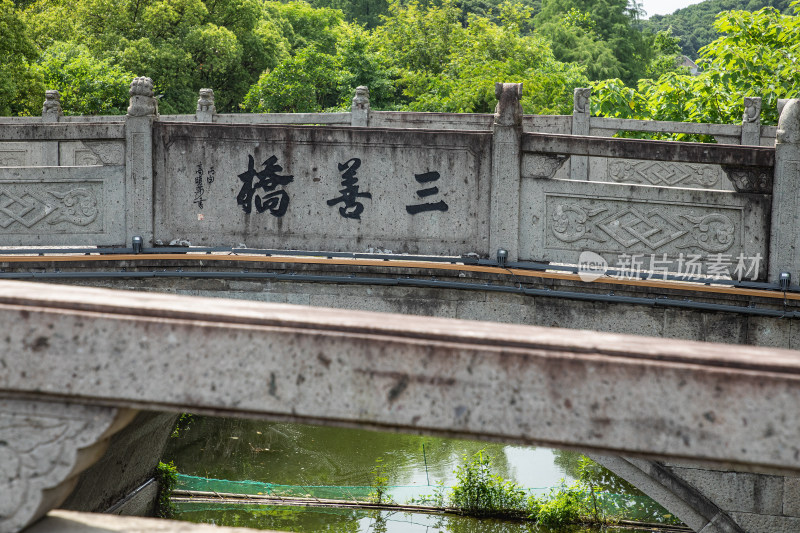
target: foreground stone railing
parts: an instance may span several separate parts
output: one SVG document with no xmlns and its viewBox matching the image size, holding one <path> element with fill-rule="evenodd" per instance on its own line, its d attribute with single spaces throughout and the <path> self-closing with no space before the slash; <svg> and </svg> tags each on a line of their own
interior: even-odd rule
<svg viewBox="0 0 800 533">
<path fill-rule="evenodd" d="M 760 99 L 747 98 L 742 125 L 677 124 L 589 117 L 589 90 L 576 89 L 574 115 L 561 117 L 524 116 L 520 106 L 521 84 L 497 84 L 498 106 L 495 115 L 375 112 L 369 109 L 368 90 L 359 87 L 350 113 L 312 114 L 224 115 L 215 112 L 212 90 L 202 90 L 195 115 L 160 117 L 149 79 L 139 78 L 132 84 L 129 116 L 83 119 L 60 117 L 56 94 L 49 93 L 42 120 L 0 120 L 0 216 L 0 245 L 128 245 L 134 236 L 142 236 L 145 246 L 171 243 L 358 252 L 373 249 L 425 254 L 494 256 L 502 248 L 509 259 L 577 263 L 581 252 L 592 251 L 612 265 L 621 256 L 641 256 L 643 269 L 654 268 L 656 261 L 675 263 L 687 256 L 728 261 L 731 272 L 739 259 L 755 267 L 746 279 L 776 281 L 780 273 L 797 271 L 800 237 L 791 219 L 800 202 L 794 188 L 800 179 L 799 102 L 786 102 L 779 129 L 759 125 Z M 748 146 L 664 142 L 598 137 L 626 129 L 701 134 Z"/>
<path fill-rule="evenodd" d="M 136 410 L 207 413 L 483 439 L 581 449 L 589 452 L 711 464 L 784 474 L 800 471 L 800 353 L 793 351 L 456 320 L 68 287 L 4 281 L 0 286 L 0 323 L 7 325 L 0 341 L 0 424 L 2 430 L 0 501 L 0 531 L 14 533 L 65 498 L 78 473 L 96 460 L 107 437 L 130 420 Z"/>
</svg>

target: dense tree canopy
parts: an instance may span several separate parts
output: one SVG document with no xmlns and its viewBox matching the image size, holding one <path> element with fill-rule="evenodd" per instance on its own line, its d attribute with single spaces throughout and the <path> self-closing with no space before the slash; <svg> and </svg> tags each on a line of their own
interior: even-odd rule
<svg viewBox="0 0 800 533">
<path fill-rule="evenodd" d="M 713 26 L 722 36 L 700 50 L 702 72 L 699 76 L 671 73 L 664 74 L 656 80 L 641 80 L 636 89 L 627 87 L 619 80 L 605 80 L 594 85 L 593 106 L 595 113 L 616 117 L 716 123 L 736 123 L 741 121 L 743 98 L 747 96 L 762 96 L 762 124 L 777 124 L 777 99 L 792 98 L 800 94 L 800 70 L 797 66 L 800 62 L 800 2 L 793 2 L 794 15 L 785 15 L 773 8 L 765 8 L 753 13 L 745 11 L 732 11 L 721 14 Z"/>
<path fill-rule="evenodd" d="M 704 74 L 692 78 L 675 67 L 681 45 L 678 33 L 668 29 L 654 33 L 642 32 L 641 8 L 625 0 L 336 0 L 82 0 L 0 0 L 0 114 L 40 114 L 44 88 L 60 89 L 66 114 L 125 113 L 129 80 L 138 75 L 154 79 L 162 113 L 193 113 L 199 88 L 213 87 L 219 112 L 253 111 L 260 112 L 346 110 L 356 86 L 368 85 L 373 109 L 463 112 L 491 112 L 495 104 L 494 82 L 524 82 L 523 107 L 527 113 L 570 113 L 573 88 L 595 82 L 595 111 L 610 116 L 633 116 L 681 120 L 738 122 L 742 95 L 763 95 L 766 121 L 774 120 L 774 100 L 797 94 L 797 16 L 770 10 L 725 13 L 713 28 L 723 36 L 702 50 Z"/>
<path fill-rule="evenodd" d="M 753 12 L 766 7 L 773 7 L 785 14 L 791 13 L 789 5 L 792 0 L 705 0 L 705 1 L 680 9 L 669 15 L 653 15 L 649 19 L 641 21 L 641 27 L 647 32 L 653 33 L 670 30 L 675 37 L 680 38 L 681 53 L 693 59 L 699 58 L 699 49 L 715 40 L 718 36 L 713 26 L 714 21 L 718 14 L 732 10 L 741 10 Z"/>
</svg>

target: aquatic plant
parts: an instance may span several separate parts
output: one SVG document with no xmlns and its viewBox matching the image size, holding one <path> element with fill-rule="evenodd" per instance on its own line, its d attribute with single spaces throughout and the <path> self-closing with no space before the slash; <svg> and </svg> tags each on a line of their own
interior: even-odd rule
<svg viewBox="0 0 800 533">
<path fill-rule="evenodd" d="M 492 516 L 525 515 L 525 492 L 519 484 L 504 479 L 500 476 L 491 473 L 492 462 L 490 457 L 486 455 L 484 450 L 480 450 L 469 460 L 465 455 L 463 464 L 457 468 L 456 475 L 457 483 L 452 489 L 450 496 L 451 505 L 466 515 L 481 517 Z"/>
<path fill-rule="evenodd" d="M 178 477 L 178 472 L 172 461 L 168 463 L 159 462 L 156 468 L 155 477 L 158 484 L 158 496 L 157 501 L 156 516 L 164 518 L 172 518 L 175 512 L 175 508 L 171 502 L 171 495 L 177 483 Z"/>
<path fill-rule="evenodd" d="M 369 495 L 369 501 L 377 504 L 385 503 L 391 499 L 388 496 L 389 478 L 386 466 L 383 462 L 383 458 L 377 458 L 371 472 L 372 476 L 371 486 L 373 490 Z"/>
</svg>

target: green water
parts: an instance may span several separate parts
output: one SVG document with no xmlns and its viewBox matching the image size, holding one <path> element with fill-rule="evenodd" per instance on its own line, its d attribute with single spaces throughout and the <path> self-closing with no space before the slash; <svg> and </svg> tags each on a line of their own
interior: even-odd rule
<svg viewBox="0 0 800 533">
<path fill-rule="evenodd" d="M 517 482 L 534 493 L 541 494 L 565 481 L 572 482 L 578 454 L 541 448 L 358 430 L 234 419 L 193 417 L 179 429 L 179 437 L 170 439 L 165 460 L 173 462 L 181 474 L 206 478 L 305 487 L 300 492 L 327 498 L 360 499 L 369 492 L 378 459 L 388 478 L 389 496 L 397 503 L 407 503 L 413 498 L 432 494 L 438 481 L 449 487 L 455 483 L 454 472 L 463 459 L 481 450 L 493 458 L 494 473 Z M 426 514 L 344 509 L 198 504 L 179 504 L 177 518 L 197 522 L 289 531 L 396 532 L 406 531 L 489 532 L 546 532 L 527 524 Z M 268 489 L 249 488 L 243 484 L 234 484 L 226 492 L 267 493 Z M 213 489 L 219 492 L 226 491 L 224 484 Z M 591 530 L 574 529 L 577 533 Z"/>
</svg>

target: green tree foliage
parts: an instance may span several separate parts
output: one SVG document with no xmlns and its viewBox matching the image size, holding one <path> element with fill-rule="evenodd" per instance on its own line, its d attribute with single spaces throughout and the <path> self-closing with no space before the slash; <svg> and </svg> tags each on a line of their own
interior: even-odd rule
<svg viewBox="0 0 800 533">
<path fill-rule="evenodd" d="M 669 15 L 654 15 L 648 19 L 641 21 L 641 26 L 644 31 L 655 34 L 661 31 L 671 30 L 673 35 L 680 39 L 681 53 L 693 59 L 699 58 L 699 49 L 707 45 L 719 37 L 713 26 L 716 16 L 722 12 L 733 10 L 741 10 L 753 12 L 766 7 L 773 7 L 785 14 L 792 13 L 789 5 L 792 0 L 705 0 L 705 1 L 680 9 Z"/>
<path fill-rule="evenodd" d="M 573 88 L 587 82 L 582 67 L 557 61 L 546 41 L 538 36 L 520 35 L 520 23 L 529 17 L 529 11 L 521 5 L 505 4 L 501 7 L 501 26 L 487 19 L 473 16 L 465 29 L 458 21 L 459 10 L 452 2 L 445 2 L 439 7 L 422 8 L 415 2 L 402 7 L 395 1 L 391 6 L 392 17 L 375 32 L 380 49 L 397 70 L 396 85 L 404 108 L 421 111 L 473 112 L 490 113 L 495 105 L 494 82 L 524 82 L 523 107 L 527 113 L 566 113 L 571 107 Z"/>
<path fill-rule="evenodd" d="M 720 14 L 713 27 L 722 35 L 700 51 L 702 72 L 698 77 L 668 72 L 656 80 L 641 80 L 636 89 L 625 86 L 620 80 L 607 80 L 595 84 L 592 105 L 594 112 L 604 116 L 696 122 L 721 123 L 741 123 L 744 96 L 762 96 L 762 124 L 777 124 L 777 99 L 795 97 L 800 91 L 800 69 L 796 68 L 800 60 L 800 2 L 794 2 L 795 15 L 785 15 L 773 8 L 765 8 L 753 13 L 745 11 L 733 11 Z"/>
<path fill-rule="evenodd" d="M 0 0 L 0 115 L 15 113 L 32 114 L 37 105 L 40 109 L 43 98 L 43 88 L 40 77 L 30 67 L 30 62 L 36 57 L 37 52 L 28 34 L 26 25 L 14 4 L 9 0 Z"/>
<path fill-rule="evenodd" d="M 629 4 L 628 0 L 543 0 L 541 12 L 534 19 L 538 31 L 547 36 L 553 41 L 556 58 L 562 61 L 577 61 L 586 66 L 597 65 L 590 73 L 591 79 L 601 79 L 614 72 L 620 72 L 618 77 L 631 84 L 643 76 L 652 51 L 650 39 L 639 30 L 638 25 L 641 10 L 635 2 Z M 568 44 L 563 46 L 558 43 L 564 38 Z"/>
<path fill-rule="evenodd" d="M 86 46 L 74 46 L 64 43 L 57 43 L 46 50 L 37 68 L 41 73 L 47 87 L 57 87 L 61 94 L 61 101 L 65 114 L 121 114 L 128 108 L 130 82 L 135 75 L 106 60 L 99 60 L 94 57 Z"/>
</svg>

